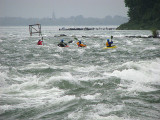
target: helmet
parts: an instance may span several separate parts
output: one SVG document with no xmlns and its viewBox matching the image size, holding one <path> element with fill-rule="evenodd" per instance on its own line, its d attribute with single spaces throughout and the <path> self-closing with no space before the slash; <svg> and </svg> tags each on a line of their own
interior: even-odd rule
<svg viewBox="0 0 160 120">
<path fill-rule="evenodd" d="M 106 40 L 109 41 L 109 39 Z"/>
<path fill-rule="evenodd" d="M 78 42 L 81 44 L 81 41 Z"/>
<path fill-rule="evenodd" d="M 62 38 L 61 42 L 65 41 L 63 40 Z"/>
</svg>

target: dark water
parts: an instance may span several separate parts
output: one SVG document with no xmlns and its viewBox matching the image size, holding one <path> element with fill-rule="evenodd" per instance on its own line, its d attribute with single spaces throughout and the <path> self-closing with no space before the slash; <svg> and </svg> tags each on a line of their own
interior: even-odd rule
<svg viewBox="0 0 160 120">
<path fill-rule="evenodd" d="M 37 46 L 38 36 L 29 37 L 28 27 L 1 27 L 0 30 L 0 106 L 0 120 L 26 120 L 30 119 L 47 120 L 160 120 L 160 39 L 146 38 L 127 38 L 123 36 L 128 35 L 147 36 L 151 35 L 151 31 L 70 31 L 58 31 L 58 27 L 43 27 L 42 31 L 44 35 L 44 46 Z M 104 50 L 106 39 L 112 35 L 114 36 L 114 44 L 118 47 L 115 49 L 108 49 Z M 67 42 L 73 40 L 74 42 L 70 44 L 68 48 L 61 48 L 56 46 L 62 38 Z M 72 36 L 75 36 L 83 42 L 87 44 L 87 48 L 78 48 L 75 41 Z M 68 36 L 62 37 L 53 37 L 58 34 L 65 34 Z"/>
</svg>

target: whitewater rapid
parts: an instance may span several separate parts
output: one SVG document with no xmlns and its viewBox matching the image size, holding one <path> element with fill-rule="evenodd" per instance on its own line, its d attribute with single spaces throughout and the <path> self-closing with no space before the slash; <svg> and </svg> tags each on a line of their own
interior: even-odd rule
<svg viewBox="0 0 160 120">
<path fill-rule="evenodd" d="M 28 31 L 28 27 L 0 27 L 0 98 L 0 119 L 9 120 L 15 119 L 20 120 L 36 119 L 47 120 L 110 120 L 157 120 L 160 118 L 159 114 L 160 110 L 160 53 L 160 40 L 152 38 L 132 38 L 124 37 L 129 35 L 144 36 L 152 35 L 150 31 L 120 31 L 116 30 L 108 31 L 104 30 L 98 31 L 58 31 L 58 27 L 45 27 L 41 30 L 44 35 L 44 46 L 37 46 L 36 44 L 39 38 L 37 35 L 30 37 Z M 104 50 L 106 39 L 110 37 L 112 34 L 114 37 L 113 41 L 117 48 L 115 49 Z M 66 42 L 73 41 L 68 48 L 61 48 L 57 46 L 62 38 Z M 75 36 L 83 42 L 87 44 L 87 48 L 78 48 L 74 39 Z M 54 37 L 58 34 L 64 34 L 67 36 L 59 37 Z"/>
</svg>

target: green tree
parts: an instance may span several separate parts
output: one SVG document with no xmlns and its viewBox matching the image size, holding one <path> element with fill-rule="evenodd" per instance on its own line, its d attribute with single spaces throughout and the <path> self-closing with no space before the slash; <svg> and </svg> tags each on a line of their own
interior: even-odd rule
<svg viewBox="0 0 160 120">
<path fill-rule="evenodd" d="M 124 0 L 125 4 L 125 6 L 129 8 L 128 12 L 128 16 L 130 19 L 128 23 L 121 26 L 124 27 L 128 27 L 126 26 L 136 29 L 136 28 L 143 29 L 151 29 L 155 28 L 160 29 L 160 0 Z"/>
</svg>

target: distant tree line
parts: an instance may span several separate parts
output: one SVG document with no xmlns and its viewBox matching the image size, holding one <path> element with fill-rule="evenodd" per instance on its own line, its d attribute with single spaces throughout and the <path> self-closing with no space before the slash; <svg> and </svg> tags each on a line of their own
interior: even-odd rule
<svg viewBox="0 0 160 120">
<path fill-rule="evenodd" d="M 128 18 L 127 17 L 117 16 L 111 17 L 113 16 L 107 16 L 104 18 L 85 18 L 81 15 L 75 17 L 74 16 L 67 18 L 57 18 L 59 19 L 45 18 L 40 19 L 38 18 L 28 18 L 12 17 L 1 17 L 0 20 L 0 26 L 26 26 L 26 25 L 38 23 L 44 25 L 49 25 L 47 26 L 54 25 L 52 26 L 61 25 L 119 25 L 128 21 Z"/>
<path fill-rule="evenodd" d="M 119 28 L 122 29 L 154 29 L 152 28 L 160 29 L 160 0 L 124 0 L 125 2 L 125 6 L 129 8 L 128 12 L 128 16 L 130 19 L 128 23 L 126 24 L 121 25 Z"/>
</svg>

